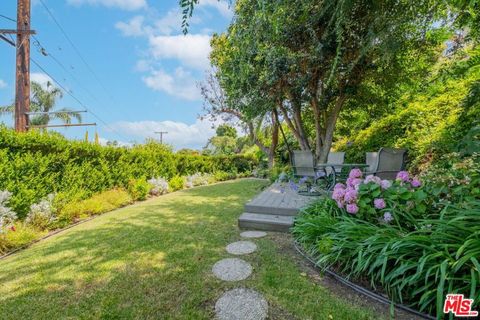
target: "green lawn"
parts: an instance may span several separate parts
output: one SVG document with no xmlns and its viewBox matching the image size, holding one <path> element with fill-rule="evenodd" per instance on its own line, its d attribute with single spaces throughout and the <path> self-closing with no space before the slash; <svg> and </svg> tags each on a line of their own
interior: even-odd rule
<svg viewBox="0 0 480 320">
<path fill-rule="evenodd" d="M 103 319 L 123 319 L 127 318 L 146 319 L 172 318 L 185 319 L 211 319 L 213 315 L 215 300 L 225 291 L 238 285 L 254 288 L 264 294 L 269 303 L 272 318 L 327 319 L 358 319 L 379 318 L 371 312 L 332 295 L 324 288 L 303 276 L 295 263 L 287 256 L 282 254 L 270 237 L 255 241 L 259 244 L 259 251 L 243 258 L 253 264 L 254 272 L 248 280 L 238 283 L 227 283 L 213 277 L 210 270 L 215 262 L 229 256 L 224 249 L 227 244 L 240 239 L 235 221 L 242 211 L 243 204 L 265 186 L 265 182 L 251 179 L 225 183 L 177 192 L 135 205 L 111 212 L 45 240 L 19 253 L 0 261 L 0 317 L 7 319 L 56 319 L 60 318 Z"/>
</svg>

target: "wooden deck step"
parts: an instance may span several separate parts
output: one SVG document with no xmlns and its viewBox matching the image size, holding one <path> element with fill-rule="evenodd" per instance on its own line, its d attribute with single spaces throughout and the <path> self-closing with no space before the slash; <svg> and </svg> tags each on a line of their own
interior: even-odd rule
<svg viewBox="0 0 480 320">
<path fill-rule="evenodd" d="M 253 213 L 245 212 L 239 217 L 238 222 L 239 228 L 257 230 L 275 231 L 284 232 L 288 232 L 293 225 L 294 221 L 294 216 L 277 215 L 267 214 Z"/>
<path fill-rule="evenodd" d="M 289 216 L 294 216 L 298 214 L 299 210 L 299 208 L 278 207 L 270 206 L 266 206 L 250 204 L 246 204 L 244 208 L 245 212 L 264 214 L 276 215 Z"/>
<path fill-rule="evenodd" d="M 290 216 L 295 216 L 301 208 L 309 204 L 310 202 L 315 200 L 315 197 L 304 196 L 299 194 L 286 185 L 275 183 L 258 195 L 245 205 L 245 212 L 253 213 L 277 215 Z"/>
</svg>

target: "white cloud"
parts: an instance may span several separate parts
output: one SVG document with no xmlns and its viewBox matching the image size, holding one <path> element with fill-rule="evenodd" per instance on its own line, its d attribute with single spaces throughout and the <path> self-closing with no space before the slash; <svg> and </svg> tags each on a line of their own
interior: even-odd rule
<svg viewBox="0 0 480 320">
<path fill-rule="evenodd" d="M 132 143 L 122 141 L 114 140 L 109 140 L 105 138 L 99 137 L 99 144 L 103 146 L 107 146 L 109 142 L 117 141 L 116 142 L 116 146 L 125 147 L 131 147 L 132 145 Z"/>
<path fill-rule="evenodd" d="M 81 5 L 85 4 L 92 5 L 101 5 L 107 7 L 114 8 L 119 8 L 125 10 L 136 10 L 146 8 L 147 4 L 146 0 L 67 0 L 68 3 L 74 5 Z"/>
<path fill-rule="evenodd" d="M 154 132 L 157 131 L 165 131 L 169 132 L 163 137 L 165 143 L 172 144 L 176 149 L 185 148 L 200 148 L 206 145 L 209 138 L 215 135 L 215 131 L 212 127 L 212 122 L 197 120 L 192 124 L 187 124 L 182 122 L 168 121 L 146 121 L 128 122 L 124 121 L 115 123 L 110 126 L 114 129 L 128 135 L 134 136 L 140 139 L 151 138 L 159 138 Z"/>
<path fill-rule="evenodd" d="M 7 85 L 7 84 L 4 80 L 0 79 L 0 89 L 2 89 L 8 86 Z"/>
<path fill-rule="evenodd" d="M 201 99 L 200 91 L 197 87 L 195 80 L 192 74 L 179 66 L 172 75 L 161 69 L 153 70 L 150 75 L 143 78 L 144 83 L 150 88 L 154 90 L 164 92 L 173 96 L 192 101 Z"/>
<path fill-rule="evenodd" d="M 142 16 L 135 16 L 127 22 L 116 22 L 115 27 L 121 31 L 124 36 L 132 36 L 136 37 L 145 35 L 144 24 L 143 26 L 144 21 L 144 17 Z"/>
<path fill-rule="evenodd" d="M 32 82 L 36 82 L 40 84 L 44 89 L 48 86 L 47 85 L 48 81 L 51 85 L 55 85 L 54 81 L 47 75 L 43 73 L 31 73 L 30 75 L 30 79 Z"/>
<path fill-rule="evenodd" d="M 127 21 L 116 22 L 115 26 L 126 37 L 146 37 L 148 48 L 137 62 L 134 70 L 147 73 L 143 78 L 144 83 L 151 89 L 188 100 L 200 100 L 200 92 L 197 87 L 194 76 L 199 71 L 206 71 L 209 66 L 209 55 L 211 51 L 210 43 L 211 37 L 206 29 L 200 33 L 183 35 L 181 31 L 181 11 L 178 6 L 172 9 L 159 19 L 151 18 L 156 14 L 151 12 L 144 16 L 139 14 Z M 214 7 L 223 14 L 227 14 L 228 4 L 221 2 L 206 0 L 199 5 L 204 11 L 207 6 Z M 178 65 L 174 72 L 167 72 L 164 65 L 170 66 Z M 190 25 L 201 22 L 200 18 L 195 16 L 189 21 Z"/>
<path fill-rule="evenodd" d="M 181 13 L 179 9 L 174 9 L 169 11 L 165 16 L 157 20 L 153 24 L 152 31 L 157 34 L 169 35 L 173 33 L 173 32 L 178 33 L 181 31 L 181 25 L 182 17 Z"/>
<path fill-rule="evenodd" d="M 163 36 L 149 36 L 150 52 L 155 59 L 178 59 L 183 65 L 202 70 L 206 70 L 209 64 L 208 58 L 211 50 L 210 43 L 210 35 L 194 34 L 189 34 L 185 35 Z"/>
<path fill-rule="evenodd" d="M 226 0 L 220 0 L 222 1 L 216 0 L 200 0 L 198 4 L 199 8 L 206 7 L 212 7 L 216 9 L 221 15 L 227 18 L 231 18 L 233 15 L 233 9 Z"/>
</svg>

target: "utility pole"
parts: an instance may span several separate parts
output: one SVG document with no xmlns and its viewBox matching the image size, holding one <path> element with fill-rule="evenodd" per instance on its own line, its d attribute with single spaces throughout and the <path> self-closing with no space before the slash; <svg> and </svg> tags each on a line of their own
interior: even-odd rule
<svg viewBox="0 0 480 320">
<path fill-rule="evenodd" d="M 16 47 L 16 77 L 15 112 L 15 130 L 23 132 L 27 130 L 28 126 L 28 116 L 27 114 L 30 109 L 30 35 L 35 33 L 35 31 L 30 29 L 30 13 L 31 11 L 30 0 L 17 0 L 17 29 L 0 29 L 0 39 L 3 40 L 9 44 Z M 17 34 L 16 43 L 5 36 L 8 34 Z"/>
<path fill-rule="evenodd" d="M 166 131 L 158 131 L 153 133 L 161 135 L 160 136 L 160 144 L 163 144 L 163 136 L 164 134 L 168 134 L 168 132 Z"/>
<path fill-rule="evenodd" d="M 17 30 L 16 53 L 16 84 L 15 107 L 15 130 L 22 132 L 27 130 L 28 124 L 28 115 L 26 114 L 30 109 L 30 17 L 31 9 L 30 4 L 30 0 L 17 0 Z"/>
</svg>

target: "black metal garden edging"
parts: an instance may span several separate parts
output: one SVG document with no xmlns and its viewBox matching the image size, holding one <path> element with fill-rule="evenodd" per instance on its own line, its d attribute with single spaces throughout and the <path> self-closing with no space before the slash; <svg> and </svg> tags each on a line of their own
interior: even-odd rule
<svg viewBox="0 0 480 320">
<path fill-rule="evenodd" d="M 395 303 L 387 298 L 376 293 L 372 291 L 358 285 L 352 282 L 332 271 L 328 269 L 322 269 L 321 270 L 338 281 L 359 293 L 363 294 L 369 298 L 386 305 L 393 305 L 397 308 L 404 311 L 414 314 L 425 319 L 435 320 L 436 318 L 405 306 L 404 305 Z M 301 249 L 297 241 L 294 241 L 294 246 L 298 253 L 299 253 L 308 261 L 313 264 L 315 268 L 320 269 L 318 265 L 309 254 L 308 254 Z"/>
</svg>

